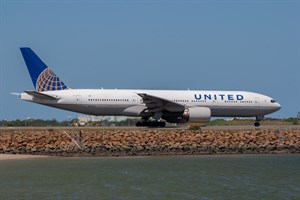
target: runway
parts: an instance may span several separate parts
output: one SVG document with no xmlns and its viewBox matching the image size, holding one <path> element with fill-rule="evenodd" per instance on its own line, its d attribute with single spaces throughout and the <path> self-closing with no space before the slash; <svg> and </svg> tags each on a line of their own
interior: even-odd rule
<svg viewBox="0 0 300 200">
<path fill-rule="evenodd" d="M 91 126 L 87 126 L 73 127 L 69 126 L 65 127 L 16 127 L 0 127 L 1 132 L 2 131 L 7 130 L 14 130 L 12 129 L 21 130 L 42 130 L 46 129 L 61 130 L 83 130 L 87 129 L 98 130 L 107 130 L 105 129 L 112 130 L 144 130 L 149 130 L 147 129 L 154 130 L 187 130 L 189 129 L 188 125 L 184 125 L 182 126 L 169 126 L 162 128 L 145 127 L 125 126 L 95 126 L 97 127 Z M 256 127 L 252 125 L 233 125 L 229 126 L 225 125 L 227 126 L 204 126 L 199 128 L 202 130 L 260 130 L 269 129 L 290 130 L 300 130 L 300 125 L 261 125 L 260 127 Z"/>
</svg>

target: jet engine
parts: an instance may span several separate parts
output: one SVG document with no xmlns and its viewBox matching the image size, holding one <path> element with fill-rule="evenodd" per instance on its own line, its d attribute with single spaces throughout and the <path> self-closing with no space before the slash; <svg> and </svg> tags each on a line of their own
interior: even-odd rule
<svg viewBox="0 0 300 200">
<path fill-rule="evenodd" d="M 163 119 L 170 123 L 178 123 L 197 122 L 205 122 L 210 120 L 211 116 L 211 112 L 210 108 L 204 107 L 188 107 L 190 108 L 186 108 L 183 112 L 175 112 L 163 111 L 162 118 Z"/>
</svg>

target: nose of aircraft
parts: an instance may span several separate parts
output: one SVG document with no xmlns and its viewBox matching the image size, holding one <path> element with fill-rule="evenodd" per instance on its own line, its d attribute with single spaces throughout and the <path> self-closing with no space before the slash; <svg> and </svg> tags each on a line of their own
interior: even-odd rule
<svg viewBox="0 0 300 200">
<path fill-rule="evenodd" d="M 280 104 L 276 102 L 274 106 L 274 107 L 276 111 L 281 109 L 281 105 Z"/>
</svg>

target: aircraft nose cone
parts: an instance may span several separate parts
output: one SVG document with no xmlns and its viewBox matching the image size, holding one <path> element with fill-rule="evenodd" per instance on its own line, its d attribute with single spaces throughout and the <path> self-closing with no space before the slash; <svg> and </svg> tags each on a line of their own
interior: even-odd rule
<svg viewBox="0 0 300 200">
<path fill-rule="evenodd" d="M 278 103 L 276 103 L 275 107 L 276 111 L 281 109 L 281 105 Z"/>
</svg>

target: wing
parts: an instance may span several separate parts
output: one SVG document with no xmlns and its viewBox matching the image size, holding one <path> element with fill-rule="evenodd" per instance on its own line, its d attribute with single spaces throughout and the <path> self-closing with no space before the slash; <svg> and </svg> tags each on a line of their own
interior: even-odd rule
<svg viewBox="0 0 300 200">
<path fill-rule="evenodd" d="M 140 96 L 141 96 L 143 101 L 146 105 L 148 111 L 153 112 L 154 112 L 162 110 L 167 110 L 171 112 L 179 112 L 184 110 L 185 109 L 184 105 L 179 104 L 171 101 L 170 100 L 155 96 L 144 93 L 136 93 Z"/>
<path fill-rule="evenodd" d="M 58 100 L 61 98 L 57 98 L 43 93 L 35 91 L 25 91 L 25 93 L 26 93 L 34 97 L 34 98 L 46 100 Z"/>
</svg>

